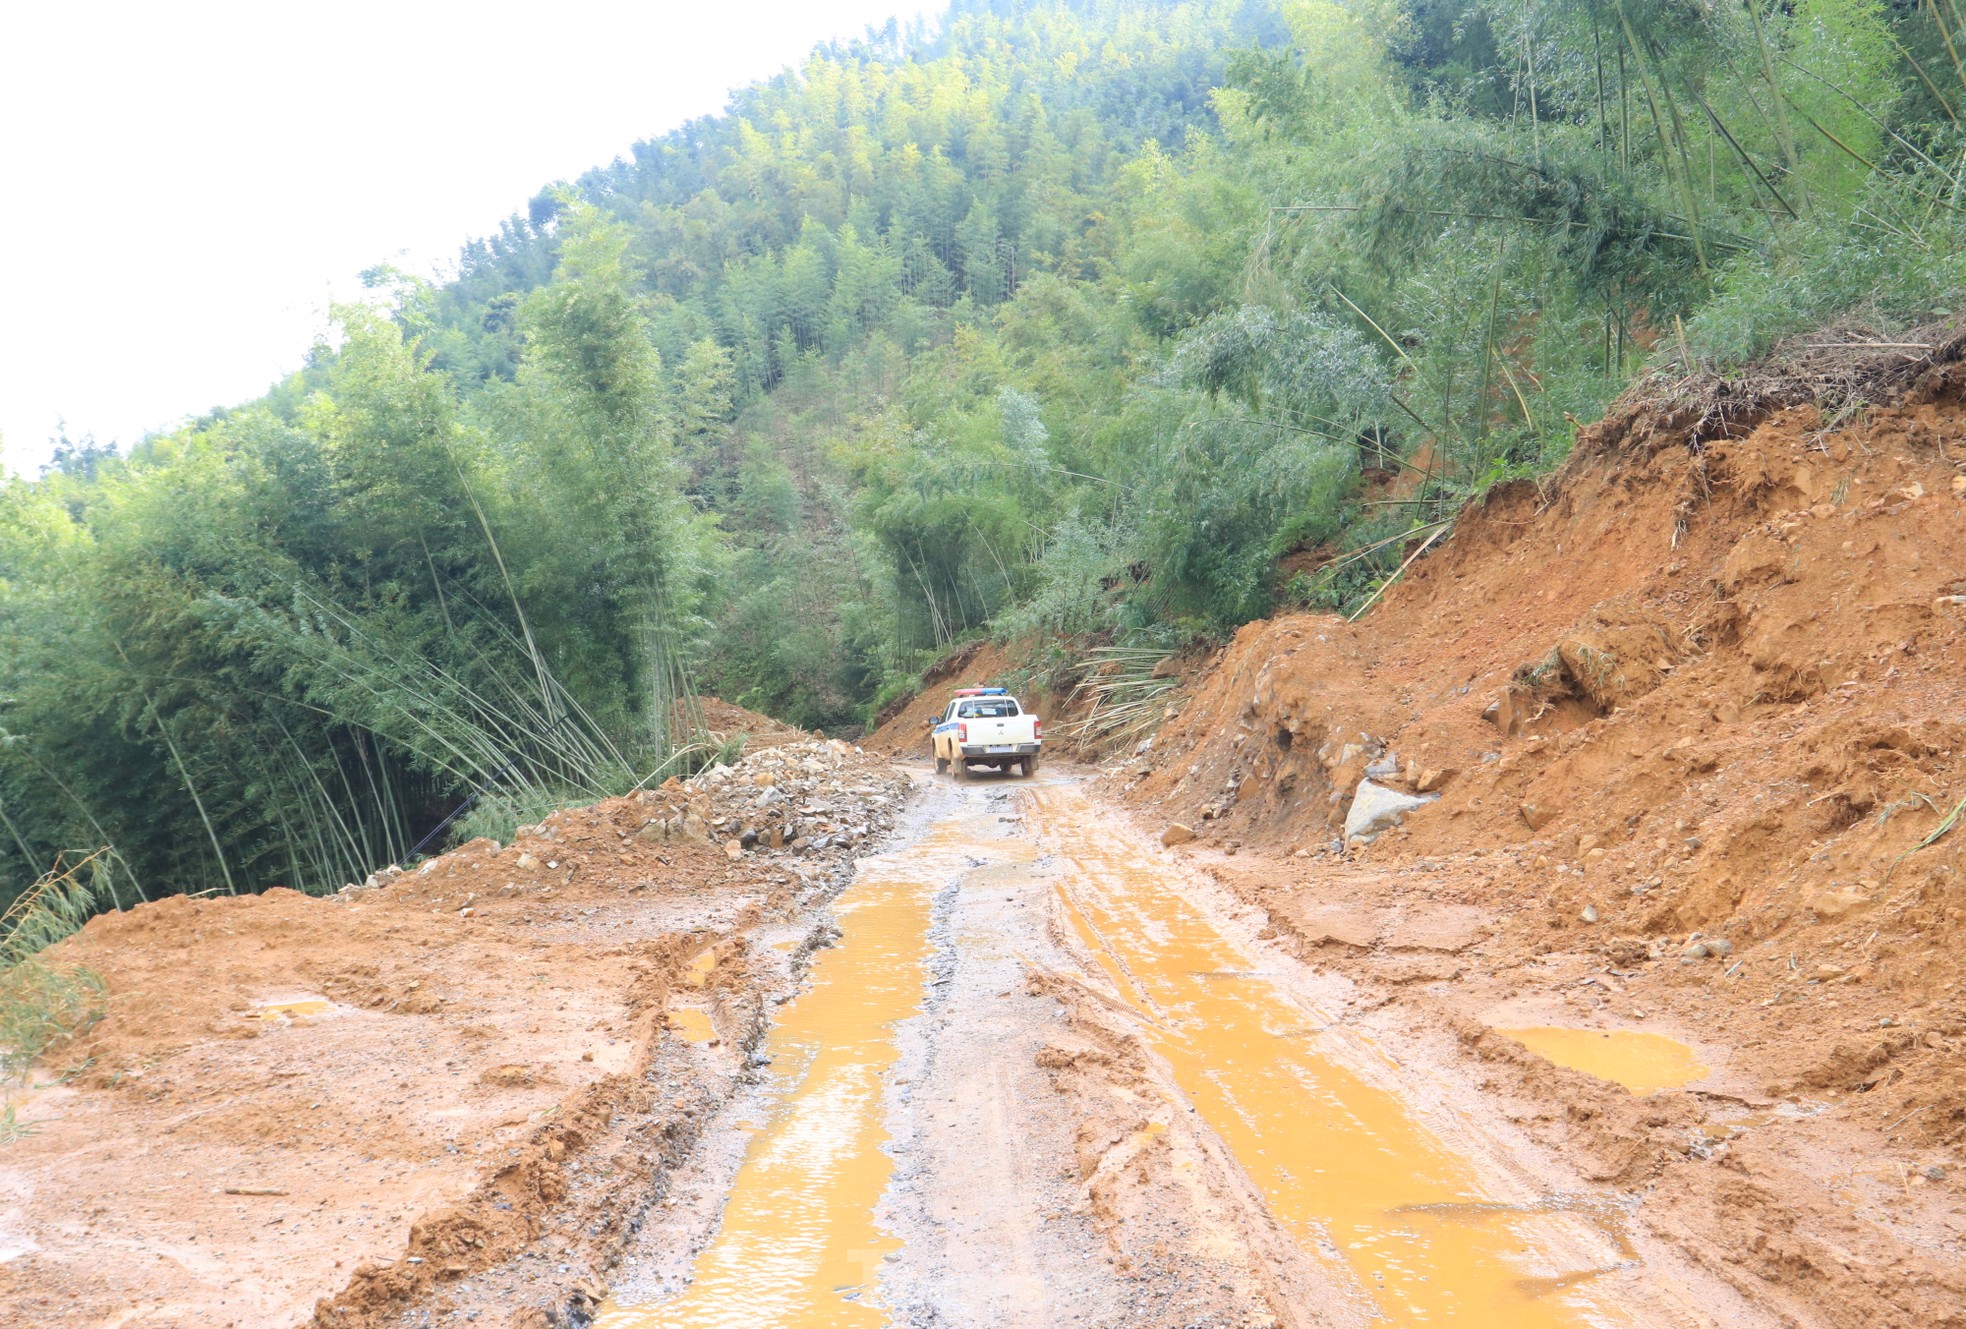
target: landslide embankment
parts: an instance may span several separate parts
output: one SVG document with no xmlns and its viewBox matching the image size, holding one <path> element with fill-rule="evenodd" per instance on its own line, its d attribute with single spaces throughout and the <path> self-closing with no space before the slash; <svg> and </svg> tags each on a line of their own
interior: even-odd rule
<svg viewBox="0 0 1966 1329">
<path fill-rule="evenodd" d="M 801 741 L 811 736 L 806 732 L 751 710 L 711 697 L 700 697 L 694 700 L 701 726 L 712 740 L 718 742 L 741 740 L 744 753 L 754 753 L 768 748 Z"/>
<path fill-rule="evenodd" d="M 1453 1034 L 1523 1121 L 1609 1185 L 1645 1195 L 1644 1219 L 1760 1302 L 1803 1324 L 1966 1324 L 1966 959 L 1966 831 L 1955 814 L 1966 794 L 1966 414 L 1956 342 L 1831 414 L 1792 384 L 1734 390 L 1709 384 L 1693 403 L 1634 400 L 1582 435 L 1573 463 L 1551 481 L 1494 490 L 1360 622 L 1300 613 L 1251 624 L 1189 679 L 1154 740 L 1110 771 L 1112 787 L 1143 811 L 1194 830 L 1196 854 L 1298 950 Z M 1689 1091 L 1642 1097 L 1543 1061 L 1494 1029 L 1544 1026 L 1663 1031 L 1689 1041 L 1709 1074 Z"/>
<path fill-rule="evenodd" d="M 786 991 L 830 932 L 823 908 L 859 852 L 886 831 L 905 798 L 906 778 L 844 744 L 773 734 L 778 744 L 682 783 L 555 814 L 504 845 L 485 840 L 324 899 L 283 890 L 225 899 L 175 898 L 96 918 L 50 958 L 96 969 L 109 985 L 106 1018 L 37 1066 L 32 1087 L 9 1098 L 30 1130 L 0 1151 L 0 1306 L 41 1326 L 384 1325 L 455 1312 L 492 1323 L 554 1323 L 596 1291 L 600 1274 L 693 1143 L 700 1123 L 744 1080 L 771 995 Z"/>
</svg>

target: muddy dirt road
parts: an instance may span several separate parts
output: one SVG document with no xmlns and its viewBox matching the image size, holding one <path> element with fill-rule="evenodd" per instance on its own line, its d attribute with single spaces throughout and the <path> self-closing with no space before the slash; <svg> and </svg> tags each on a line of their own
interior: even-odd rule
<svg viewBox="0 0 1966 1329">
<path fill-rule="evenodd" d="M 779 1008 L 754 1061 L 770 1070 L 728 1101 L 613 1275 L 602 1329 L 706 1329 L 743 1326 L 1755 1325 L 1776 1323 L 1635 1221 L 1643 1198 L 1582 1181 L 1523 1136 L 1433 1032 L 1264 940 L 1264 919 L 1090 795 L 1071 771 L 1029 781 L 980 780 L 963 787 L 926 776 L 896 843 L 866 861 L 834 905 L 839 942 L 817 956 L 805 986 Z"/>
<path fill-rule="evenodd" d="M 816 739 L 762 752 L 645 795 L 555 814 L 508 846 L 478 841 L 408 873 L 320 900 L 286 893 L 158 904 L 96 919 L 60 951 L 106 975 L 110 1013 L 21 1092 L 26 1132 L 0 1153 L 0 1321 L 58 1329 L 436 1329 L 628 1329 L 1378 1326 L 1787 1326 L 1966 1326 L 1952 1172 L 1888 1166 L 1887 1144 L 1837 1117 L 1834 1096 L 1769 1096 L 1749 1054 L 1703 1023 L 1727 977 L 1675 962 L 1665 977 L 1694 996 L 1644 1012 L 1585 995 L 1649 981 L 1592 953 L 1529 946 L 1464 874 L 1160 842 L 1084 771 L 956 783 Z"/>
</svg>

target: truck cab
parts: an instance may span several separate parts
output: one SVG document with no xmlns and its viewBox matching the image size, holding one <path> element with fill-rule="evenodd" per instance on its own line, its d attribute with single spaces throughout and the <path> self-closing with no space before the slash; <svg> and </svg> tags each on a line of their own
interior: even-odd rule
<svg viewBox="0 0 1966 1329">
<path fill-rule="evenodd" d="M 973 687 L 955 690 L 940 719 L 932 722 L 931 743 L 937 774 L 950 771 L 958 781 L 967 779 L 971 766 L 986 766 L 1007 773 L 1014 764 L 1026 778 L 1038 769 L 1042 743 L 1040 718 L 1024 709 L 1008 689 Z"/>
</svg>

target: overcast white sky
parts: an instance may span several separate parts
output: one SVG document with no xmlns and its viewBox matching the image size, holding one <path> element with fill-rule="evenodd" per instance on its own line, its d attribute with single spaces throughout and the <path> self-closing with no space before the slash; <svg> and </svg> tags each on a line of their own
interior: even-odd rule
<svg viewBox="0 0 1966 1329">
<path fill-rule="evenodd" d="M 0 429 L 7 466 L 33 475 L 60 417 L 71 434 L 127 443 L 191 414 L 252 398 L 298 364 L 324 323 L 327 301 L 357 292 L 356 273 L 383 260 L 430 272 L 553 180 L 569 179 L 690 118 L 722 109 L 729 90 L 797 62 L 816 42 L 942 8 L 938 0 L 722 0 L 716 3 L 501 3 L 446 0 L 340 0 L 335 3 L 84 3 L 79 0 L 11 0 L 0 4 Z"/>
</svg>

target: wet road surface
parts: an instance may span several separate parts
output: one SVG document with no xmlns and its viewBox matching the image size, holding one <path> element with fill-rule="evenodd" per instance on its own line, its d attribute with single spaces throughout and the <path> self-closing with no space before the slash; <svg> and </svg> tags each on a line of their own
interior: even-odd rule
<svg viewBox="0 0 1966 1329">
<path fill-rule="evenodd" d="M 680 1292 L 635 1286 L 633 1255 L 598 1323 L 602 1329 L 734 1329 L 738 1326 L 1323 1325 L 1552 1329 L 1568 1326 L 1715 1324 L 1683 1273 L 1648 1258 L 1630 1236 L 1629 1206 L 1560 1186 L 1525 1160 L 1521 1141 L 1465 1087 L 1410 1065 L 1345 1023 L 1342 986 L 1255 940 L 1253 924 L 1194 871 L 1054 769 L 1034 781 L 980 780 L 963 787 L 925 777 L 913 837 L 864 863 L 834 906 L 841 939 L 817 957 L 805 990 L 778 1011 L 765 1045 L 770 1067 L 744 1128 L 751 1136 Z M 1163 1176 L 1192 1198 L 1191 1214 L 1087 1202 L 1087 1119 L 1114 1105 L 1055 1093 L 1038 1063 L 1069 1034 L 1073 1002 L 1082 1000 L 1135 1054 L 1136 1067 L 1101 1092 L 1140 1118 L 1120 1144 L 1142 1187 Z M 1130 1223 L 1171 1254 L 1160 1274 L 1121 1257 Z"/>
</svg>

